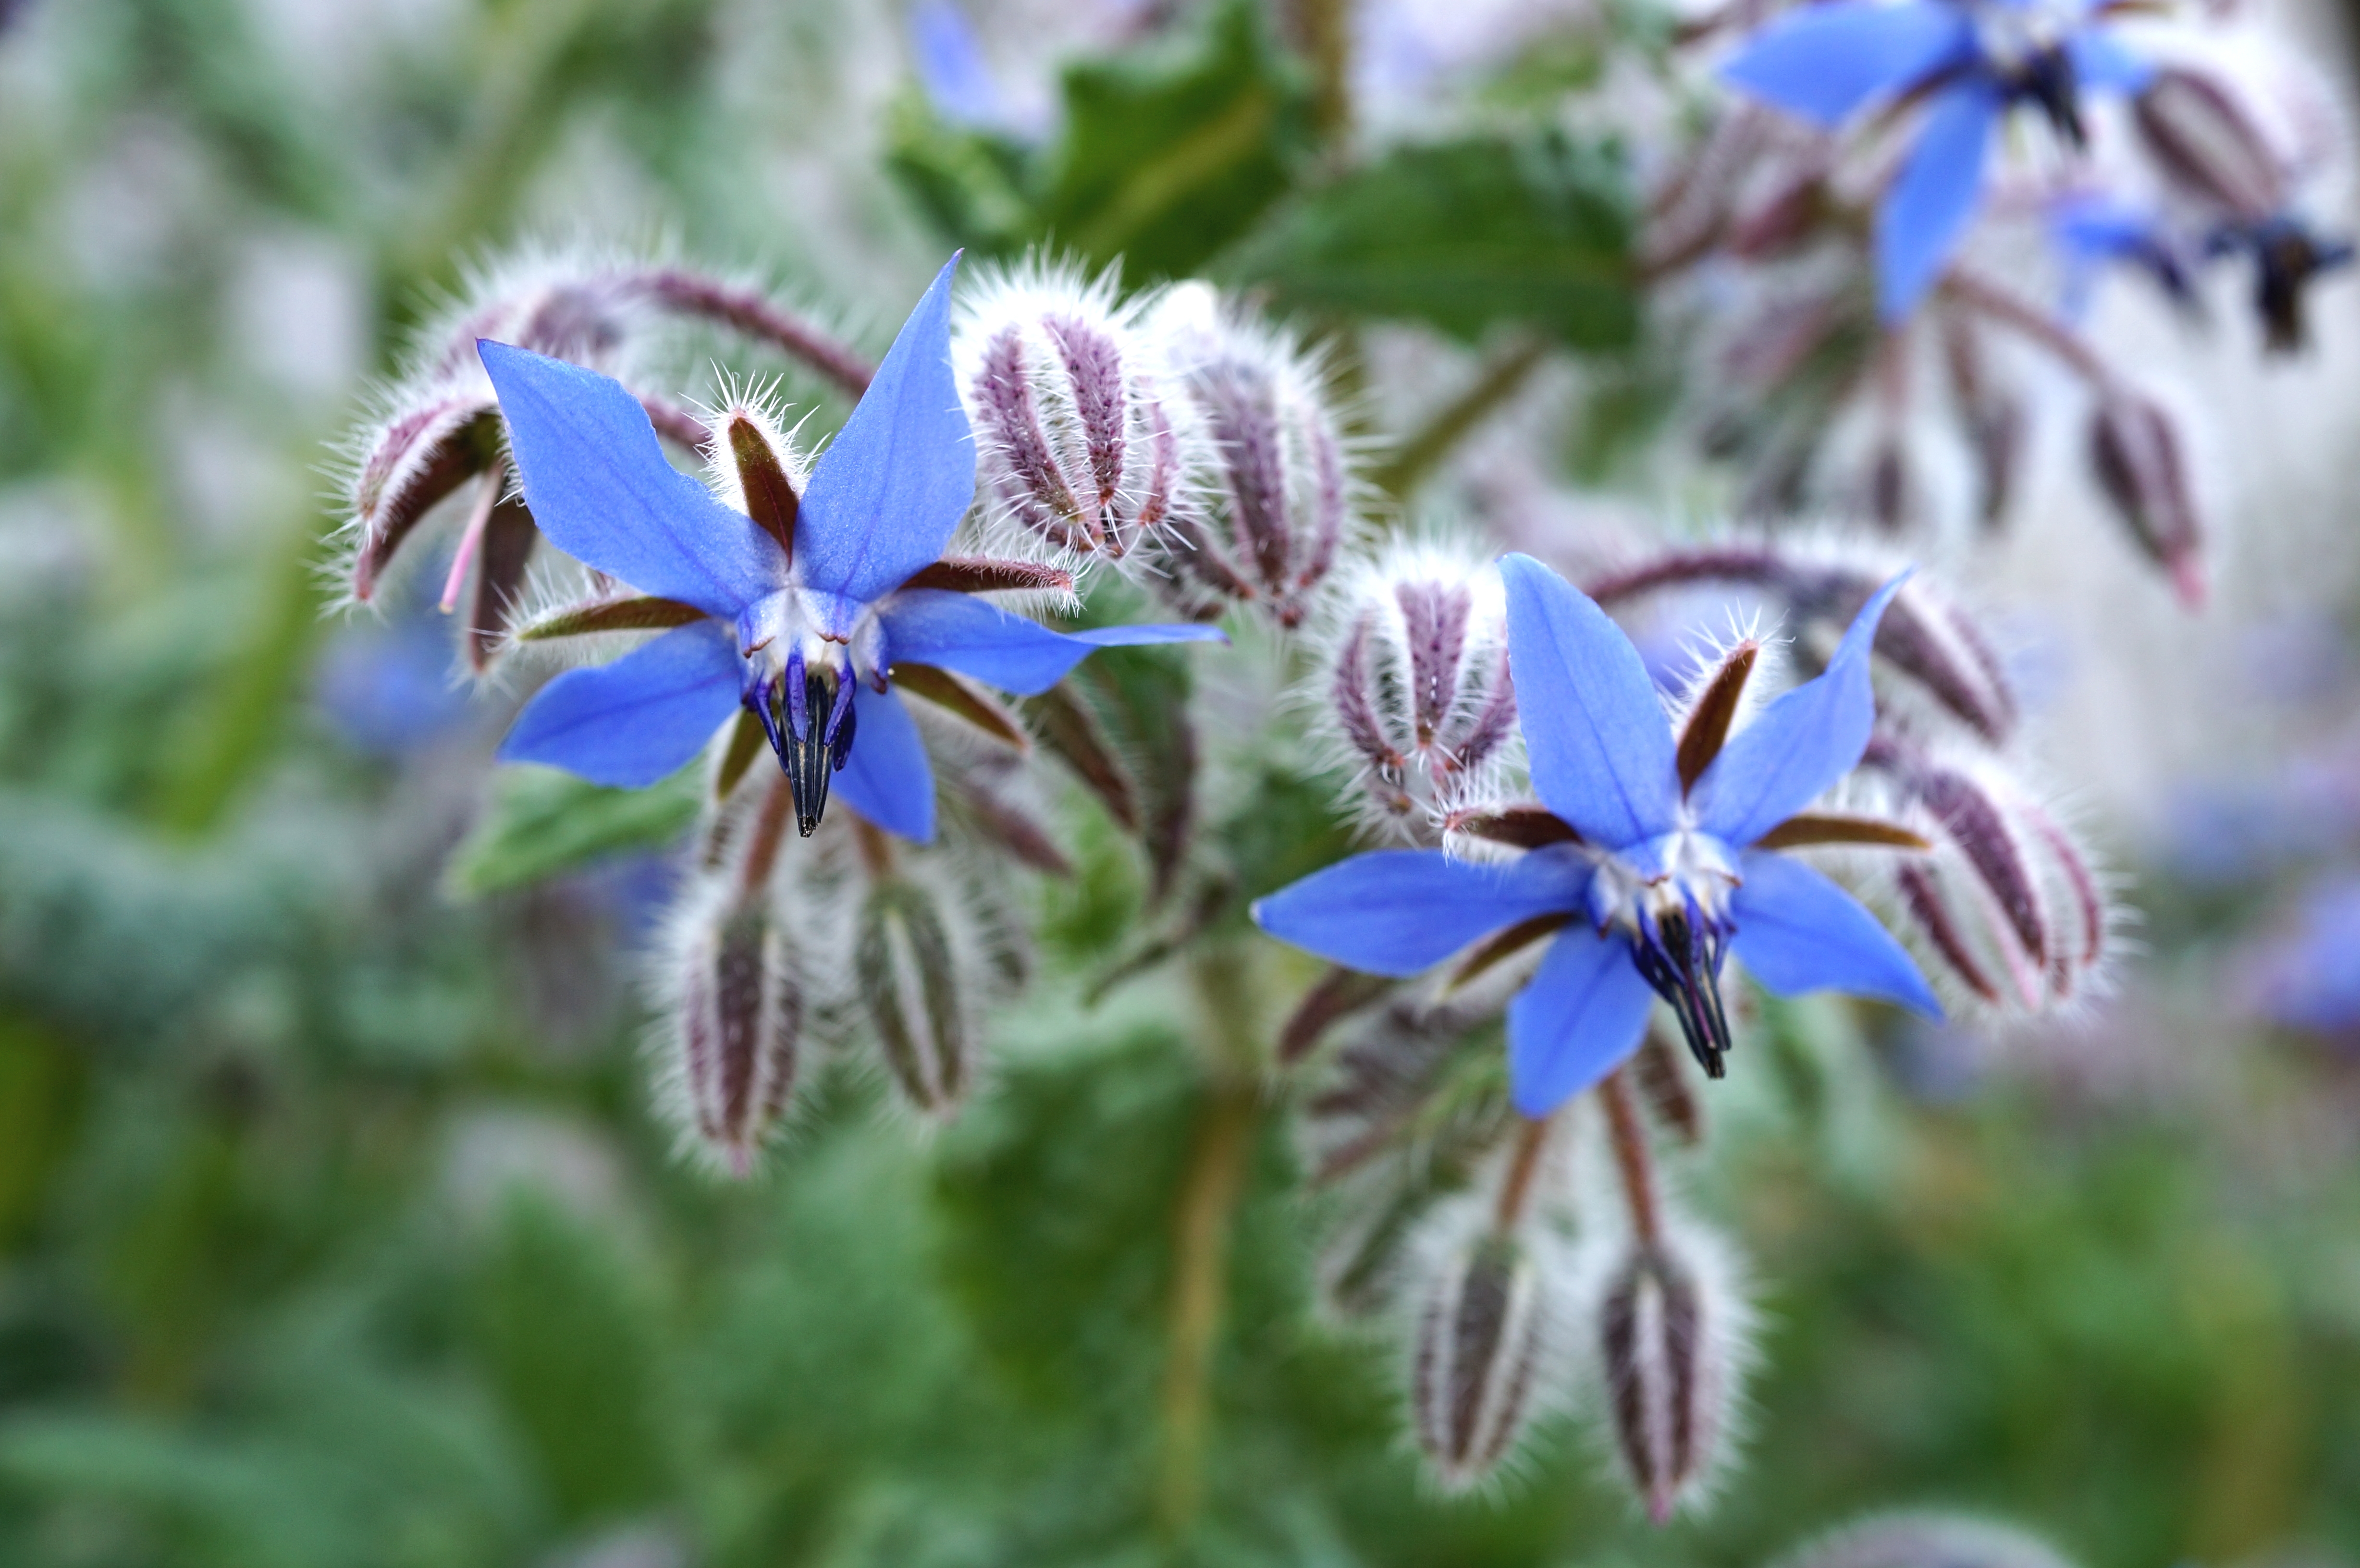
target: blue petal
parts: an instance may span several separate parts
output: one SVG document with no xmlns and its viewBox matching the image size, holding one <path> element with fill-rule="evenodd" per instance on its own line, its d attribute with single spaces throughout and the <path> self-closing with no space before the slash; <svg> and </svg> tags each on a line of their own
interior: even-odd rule
<svg viewBox="0 0 2360 1568">
<path fill-rule="evenodd" d="M 1904 88 L 1972 52 L 1972 26 L 1961 7 L 1934 0 L 1897 5 L 1841 3 L 1802 7 L 1764 27 L 1752 43 L 1721 69 L 1724 81 L 1788 112 L 1827 126 L 1838 125 L 1872 98 Z"/>
<path fill-rule="evenodd" d="M 1935 100 L 1906 166 L 1876 213 L 1874 238 L 1881 317 L 1889 324 L 1907 317 L 1943 269 L 1974 214 L 1981 194 L 1983 163 L 2001 99 L 1988 83 L 1974 79 L 1946 90 Z"/>
<path fill-rule="evenodd" d="M 1590 871 L 1578 857 L 1561 851 L 1535 851 L 1507 866 L 1457 861 L 1436 850 L 1393 850 L 1357 855 L 1256 902 L 1252 917 L 1270 934 L 1340 964 L 1369 973 L 1397 976 L 1414 975 L 1489 932 L 1542 914 L 1577 909 L 1586 895 Z"/>
<path fill-rule="evenodd" d="M 1557 937 L 1531 983 L 1510 1002 L 1507 1017 L 1510 1080 L 1513 1106 L 1525 1116 L 1543 1117 L 1573 1095 L 1599 1083 L 1639 1045 L 1655 993 L 1636 969 L 1628 942 L 1618 936 L 1602 937 L 1586 925 L 1575 925 Z"/>
<path fill-rule="evenodd" d="M 546 684 L 523 709 L 497 754 L 503 761 L 544 763 L 568 769 L 595 783 L 626 788 L 645 787 L 668 776 L 694 756 L 739 704 L 743 668 L 730 635 L 716 622 L 701 621 L 671 631 L 610 664 L 569 670 Z"/>
<path fill-rule="evenodd" d="M 885 636 L 885 661 L 932 664 L 956 670 L 1006 690 L 1028 695 L 1046 691 L 1084 658 L 1101 647 L 1163 643 L 1227 640 L 1217 628 L 1193 624 L 1136 626 L 1099 628 L 1075 634 L 1061 633 L 973 595 L 941 590 L 906 590 L 891 595 L 880 611 Z"/>
<path fill-rule="evenodd" d="M 785 567 L 776 545 L 750 519 L 716 502 L 700 484 L 666 463 L 645 411 L 633 395 L 608 376 L 505 344 L 479 340 L 478 354 L 497 392 L 527 504 L 540 530 L 566 553 L 647 594 L 677 599 L 724 619 L 781 585 Z"/>
<path fill-rule="evenodd" d="M 1932 1018 L 1943 1016 L 1941 1007 L 1908 953 L 1874 917 L 1844 889 L 1801 862 L 1772 851 L 1744 855 L 1739 866 L 1743 880 L 1732 898 L 1732 913 L 1737 928 L 1733 943 L 1737 956 L 1766 988 L 1780 996 L 1829 989 L 1892 1001 Z"/>
<path fill-rule="evenodd" d="M 1670 725 L 1639 654 L 1627 637 L 1593 601 L 1531 557 L 1512 553 L 1500 561 L 1507 590 L 1510 663 L 1533 783 L 1546 805 L 1586 837 L 1611 849 L 1620 849 L 1670 831 L 1679 800 Z"/>
<path fill-rule="evenodd" d="M 1882 615 L 1908 575 L 1906 571 L 1883 586 L 1857 614 L 1823 674 L 1774 700 L 1753 723 L 1732 738 L 1697 782 L 1692 795 L 1700 830 L 1735 847 L 1749 845 L 1808 804 L 1857 765 L 1874 723 L 1874 700 L 1870 676 L 1870 654 Z"/>
<path fill-rule="evenodd" d="M 2088 28 L 2075 32 L 2067 39 L 2066 50 L 2073 64 L 2077 86 L 2134 94 L 2143 89 L 2153 76 L 2152 64 L 2126 49 L 2108 32 L 2100 28 Z"/>
<path fill-rule="evenodd" d="M 938 558 L 974 497 L 976 453 L 953 376 L 948 342 L 950 291 L 958 258 L 954 255 L 910 315 L 849 420 L 820 457 L 797 514 L 795 555 L 798 579 L 808 587 L 859 604 L 874 601 Z"/>
<path fill-rule="evenodd" d="M 856 736 L 845 768 L 834 777 L 831 793 L 876 826 L 917 844 L 931 843 L 934 832 L 935 795 L 932 768 L 915 724 L 897 694 L 860 686 L 855 695 Z"/>
</svg>

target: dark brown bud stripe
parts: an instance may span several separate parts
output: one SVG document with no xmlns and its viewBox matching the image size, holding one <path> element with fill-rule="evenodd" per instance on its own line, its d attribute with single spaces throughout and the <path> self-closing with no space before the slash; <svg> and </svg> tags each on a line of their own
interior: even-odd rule
<svg viewBox="0 0 2360 1568">
<path fill-rule="evenodd" d="M 519 497 L 506 494 L 495 502 L 482 533 L 468 622 L 467 650 L 470 668 L 478 674 L 485 671 L 505 634 L 513 607 L 523 592 L 527 572 L 539 535 L 532 517 Z"/>
<path fill-rule="evenodd" d="M 908 589 L 935 589 L 964 593 L 1036 591 L 1069 593 L 1076 587 L 1073 574 L 1056 568 L 1022 561 L 982 557 L 945 557 L 922 569 L 901 584 Z"/>
<path fill-rule="evenodd" d="M 1702 688 L 1679 737 L 1677 753 L 1677 768 L 1684 792 L 1691 789 L 1722 748 L 1758 659 L 1761 645 L 1749 637 L 1729 651 Z"/>
<path fill-rule="evenodd" d="M 694 946 L 683 994 L 683 1026 L 686 1083 L 696 1131 L 740 1175 L 747 1173 L 764 1137 L 784 1111 L 793 1087 L 802 1019 L 802 997 L 783 936 L 764 909 L 755 904 L 725 916 L 712 937 Z"/>
<path fill-rule="evenodd" d="M 2134 100 L 2134 117 L 2137 131 L 2166 173 L 2201 199 L 2217 204 L 2230 214 L 2251 222 L 2265 219 L 2278 210 L 2285 201 L 2286 176 L 2265 135 L 2224 88 L 2210 77 L 2190 70 L 2163 65 Z"/>
<path fill-rule="evenodd" d="M 1698 1286 L 1692 1273 L 1663 1247 L 1635 1247 L 1605 1295 L 1598 1319 L 1599 1345 L 1604 1367 L 1610 1414 L 1618 1448 L 1652 1519 L 1660 1523 L 1668 1519 L 1678 1495 L 1703 1469 L 1720 1422 L 1718 1377 Z"/>
<path fill-rule="evenodd" d="M 1578 844 L 1581 842 L 1579 833 L 1545 808 L 1537 806 L 1509 806 L 1492 811 L 1455 813 L 1446 820 L 1446 830 L 1515 847 L 1533 849 L 1554 844 Z"/>
<path fill-rule="evenodd" d="M 1554 912 L 1533 917 L 1504 929 L 1482 942 L 1456 967 L 1443 986 L 1445 994 L 1461 988 L 1510 957 L 1572 923 L 1575 917 L 1571 912 Z"/>
<path fill-rule="evenodd" d="M 1013 325 L 1000 331 L 986 346 L 973 387 L 983 432 L 994 457 L 1002 495 L 1025 524 L 1061 548 L 1089 550 L 1100 542 L 1097 528 L 1060 469 L 1041 419 L 1028 370 L 1022 333 Z"/>
<path fill-rule="evenodd" d="M 748 515 L 774 540 L 792 561 L 794 547 L 794 534 L 800 502 L 780 456 L 758 422 L 741 411 L 731 415 L 726 431 L 731 458 L 738 474 Z"/>
<path fill-rule="evenodd" d="M 495 408 L 472 399 L 456 399 L 414 414 L 391 428 L 367 460 L 355 492 L 362 538 L 354 568 L 353 593 L 361 601 L 368 601 L 388 563 L 419 522 L 464 482 L 491 466 L 499 457 L 500 425 Z"/>
<path fill-rule="evenodd" d="M 971 1079 L 971 1040 L 962 1004 L 960 981 L 947 933 L 933 895 L 915 883 L 892 877 L 873 884 L 861 908 L 855 950 L 855 968 L 862 1001 L 888 1066 L 905 1097 L 920 1111 L 939 1116 L 953 1110 L 964 1098 Z"/>
<path fill-rule="evenodd" d="M 1874 818 L 1832 813 L 1803 813 L 1786 820 L 1756 842 L 1756 848 L 1785 849 L 1836 844 L 1891 847 L 1917 851 L 1930 851 L 1934 844 L 1921 835 L 1899 824 Z"/>
<path fill-rule="evenodd" d="M 1539 1279 L 1526 1248 L 1510 1237 L 1488 1237 L 1451 1261 L 1431 1286 L 1419 1319 L 1412 1372 L 1412 1403 L 1417 1439 L 1446 1483 L 1459 1486 L 1479 1479 L 1502 1458 L 1523 1428 L 1544 1349 Z"/>
<path fill-rule="evenodd" d="M 1013 714 L 984 691 L 951 671 L 925 664 L 896 663 L 891 669 L 891 680 L 898 687 L 953 713 L 1000 742 L 1022 753 L 1030 750 L 1030 739 Z"/>
<path fill-rule="evenodd" d="M 545 615 L 517 629 L 514 635 L 519 641 L 538 641 L 587 634 L 675 627 L 705 618 L 705 611 L 680 602 L 649 595 L 585 602 Z"/>
<path fill-rule="evenodd" d="M 1068 766 L 1098 798 L 1119 825 L 1131 833 L 1139 832 L 1138 792 L 1128 769 L 1118 759 L 1095 718 L 1065 681 L 1045 692 L 1024 701 L 1024 711 L 1037 723 L 1042 744 Z"/>
</svg>

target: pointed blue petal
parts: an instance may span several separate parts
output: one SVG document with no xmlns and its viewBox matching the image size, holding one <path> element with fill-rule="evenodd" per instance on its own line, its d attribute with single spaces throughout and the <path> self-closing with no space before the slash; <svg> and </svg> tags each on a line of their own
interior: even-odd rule
<svg viewBox="0 0 2360 1568">
<path fill-rule="evenodd" d="M 1973 79 L 1949 89 L 1936 98 L 1907 162 L 1876 213 L 1874 232 L 1880 315 L 1887 324 L 1909 316 L 1946 266 L 1979 205 L 1987 146 L 2001 101 L 1988 82 Z"/>
<path fill-rule="evenodd" d="M 2078 87 L 2133 94 L 2142 90 L 2154 74 L 2151 63 L 2123 46 L 2111 33 L 2102 28 L 2084 28 L 2069 37 L 2065 49 L 2073 64 Z"/>
<path fill-rule="evenodd" d="M 1775 852 L 1753 852 L 1741 858 L 1743 881 L 1732 901 L 1735 954 L 1767 989 L 1784 997 L 1827 988 L 1895 1002 L 1929 1018 L 1941 1018 L 1942 1008 L 1910 955 L 1871 913 L 1840 886 L 1799 861 Z"/>
<path fill-rule="evenodd" d="M 1917 0 L 1903 4 L 1838 3 L 1798 8 L 1763 28 L 1743 50 L 1721 68 L 1724 81 L 1790 113 L 1826 126 L 1836 125 L 1874 97 L 1897 91 L 1972 53 L 1972 27 L 1962 7 L 1937 0 Z"/>
<path fill-rule="evenodd" d="M 935 828 L 935 791 L 931 766 L 915 723 L 897 694 L 860 686 L 855 695 L 856 737 L 845 768 L 834 776 L 830 792 L 876 826 L 916 844 L 931 843 Z"/>
<path fill-rule="evenodd" d="M 1513 999 L 1506 1013 L 1512 1099 L 1517 1111 L 1531 1118 L 1546 1116 L 1576 1094 L 1599 1083 L 1639 1045 L 1655 993 L 1637 970 L 1628 942 L 1619 936 L 1601 936 L 1588 926 L 1577 924 L 1557 937 L 1530 984 Z"/>
<path fill-rule="evenodd" d="M 893 594 L 880 607 L 885 637 L 884 660 L 939 665 L 1020 694 L 1032 695 L 1046 691 L 1087 655 L 1101 647 L 1227 640 L 1217 628 L 1193 624 L 1117 626 L 1065 635 L 976 596 L 943 590 L 905 590 Z"/>
<path fill-rule="evenodd" d="M 939 557 L 975 495 L 975 456 L 970 430 L 958 396 L 950 362 L 948 322 L 952 282 L 958 258 L 954 256 L 911 313 L 858 407 L 815 465 L 797 517 L 795 554 L 798 578 L 806 586 L 858 604 L 876 600 Z"/>
<path fill-rule="evenodd" d="M 671 774 L 693 757 L 739 704 L 742 666 L 730 635 L 715 621 L 699 621 L 672 630 L 610 664 L 569 670 L 547 683 L 525 707 L 497 753 L 502 761 L 542 763 L 565 768 L 597 784 L 628 788 L 647 787 Z"/>
<path fill-rule="evenodd" d="M 1436 850 L 1391 850 L 1355 855 L 1256 902 L 1252 917 L 1269 934 L 1348 967 L 1383 975 L 1406 976 L 1428 968 L 1481 936 L 1541 914 L 1578 909 L 1586 897 L 1590 869 L 1577 857 L 1561 851 L 1535 851 L 1507 866 L 1458 861 Z"/>
<path fill-rule="evenodd" d="M 479 340 L 478 354 L 497 393 L 527 504 L 541 532 L 566 553 L 647 594 L 681 600 L 724 619 L 782 584 L 785 567 L 775 543 L 748 518 L 716 502 L 702 485 L 666 463 L 643 408 L 625 387 L 596 373 L 502 343 Z"/>
<path fill-rule="evenodd" d="M 1594 843 L 1617 850 L 1666 833 L 1674 825 L 1679 797 L 1670 725 L 1639 654 L 1627 637 L 1593 601 L 1531 557 L 1511 553 L 1500 561 L 1507 593 L 1511 669 L 1534 787 L 1549 809 Z"/>
<path fill-rule="evenodd" d="M 1747 846 L 1809 803 L 1857 765 L 1874 724 L 1874 699 L 1870 675 L 1870 654 L 1883 613 L 1909 574 L 1906 571 L 1882 587 L 1856 615 L 1822 675 L 1773 700 L 1754 721 L 1734 735 L 1697 782 L 1691 796 L 1701 831 L 1734 847 Z"/>
</svg>

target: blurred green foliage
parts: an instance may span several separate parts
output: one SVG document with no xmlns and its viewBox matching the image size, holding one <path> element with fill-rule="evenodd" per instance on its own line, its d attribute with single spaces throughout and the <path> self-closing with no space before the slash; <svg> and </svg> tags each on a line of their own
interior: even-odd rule
<svg viewBox="0 0 2360 1568">
<path fill-rule="evenodd" d="M 300 6 L 213 0 L 33 0 L 1 38 L 0 386 L 0 1561 L 61 1568 L 469 1568 L 481 1564 L 1639 1563 L 1740 1568 L 1863 1508 L 1939 1501 L 2007 1514 L 2100 1568 L 2360 1551 L 2360 1178 L 2316 1124 L 2314 1075 L 2282 1053 L 2232 1041 L 2227 1107 L 2008 1085 L 1965 1108 L 1910 1101 L 1852 1030 L 1799 1027 L 1711 1108 L 1725 1132 L 1690 1185 L 1748 1240 L 1768 1300 L 1748 1457 L 1706 1517 L 1654 1532 L 1601 1476 L 1595 1441 L 1560 1418 L 1498 1496 L 1442 1499 L 1403 1449 L 1391 1342 L 1327 1323 L 1307 1299 L 1318 1201 L 1301 1196 L 1276 1105 L 1251 1112 L 1214 1355 L 1205 1506 L 1187 1521 L 1159 1518 L 1158 1416 L 1181 1193 L 1222 1077 L 1197 1056 L 1189 1002 L 1169 971 L 1149 971 L 1084 1008 L 1151 877 L 1098 816 L 1074 811 L 1076 881 L 1043 889 L 1039 988 L 997 1031 L 994 1081 L 960 1125 L 930 1139 L 888 1116 L 860 1073 L 823 1072 L 795 1139 L 759 1181 L 722 1187 L 676 1161 L 643 1090 L 629 877 L 585 861 L 676 833 L 696 784 L 624 799 L 528 774 L 481 786 L 505 696 L 432 746 L 387 760 L 341 740 L 310 699 L 324 621 L 312 469 L 353 389 L 272 379 L 233 299 L 258 245 L 297 238 L 337 257 L 359 303 L 361 371 L 388 366 L 402 328 L 463 252 L 560 226 L 666 220 L 695 245 L 849 286 L 873 258 L 922 281 L 945 228 L 994 253 L 1052 237 L 1148 278 L 1221 264 L 1325 313 L 1422 320 L 1465 337 L 1513 317 L 1592 349 L 1628 340 L 1628 204 L 1612 151 L 1516 128 L 1325 168 L 1309 123 L 1309 77 L 1259 8 L 1226 0 L 1064 80 L 1065 126 L 1039 146 L 944 127 L 912 96 L 888 125 L 854 124 L 840 67 L 878 42 L 866 7 L 453 0 L 338 67 Z M 1142 649 L 1095 664 L 1092 698 L 1159 792 L 1148 811 L 1201 814 L 1244 898 L 1331 856 L 1341 838 L 1320 783 L 1281 745 L 1262 779 L 1196 780 L 1171 710 L 1189 666 Z M 878 131 L 902 188 L 846 167 L 833 236 L 763 182 Z M 1590 397 L 1635 420 L 1650 387 L 1635 375 Z M 1503 78 L 1524 102 L 1557 79 L 1541 59 Z"/>
</svg>

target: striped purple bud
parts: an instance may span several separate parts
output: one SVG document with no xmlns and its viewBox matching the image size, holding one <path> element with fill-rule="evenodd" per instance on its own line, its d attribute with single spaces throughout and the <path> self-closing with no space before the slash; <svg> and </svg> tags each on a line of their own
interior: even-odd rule
<svg viewBox="0 0 2360 1568">
<path fill-rule="evenodd" d="M 1606 1279 L 1593 1320 L 1608 1421 L 1625 1474 L 1655 1523 L 1664 1524 L 1709 1476 L 1725 1434 L 1736 1379 L 1735 1351 L 1742 1339 L 1743 1307 L 1715 1259 L 1696 1240 L 1675 1232 L 1631 1243 Z"/>
<path fill-rule="evenodd" d="M 678 1086 L 684 1099 L 689 1132 L 735 1176 L 748 1175 L 764 1142 L 786 1110 L 794 1087 L 803 1016 L 803 992 L 792 944 L 767 901 L 758 896 L 738 903 L 717 900 L 692 915 L 681 953 L 678 1001 Z"/>
<path fill-rule="evenodd" d="M 1338 603 L 1335 648 L 1325 680 L 1329 722 L 1355 772 L 1351 788 L 1372 817 L 1418 837 L 1432 839 L 1434 821 L 1486 781 L 1514 733 L 1515 698 L 1507 674 L 1503 593 L 1494 567 L 1439 547 L 1398 546 L 1360 571 Z"/>
<path fill-rule="evenodd" d="M 1415 1438 L 1445 1486 L 1456 1491 L 1479 1482 L 1503 1459 L 1525 1426 L 1549 1350 L 1549 1310 L 1541 1272 L 1526 1242 L 1513 1236 L 1488 1234 L 1448 1253 L 1426 1281 L 1418 1303 L 1412 1354 L 1410 1403 Z"/>
<path fill-rule="evenodd" d="M 988 505 L 1052 547 L 1084 558 L 1122 561 L 1165 522 L 1190 480 L 1191 450 L 1158 362 L 1156 344 L 1140 332 L 1131 311 L 1114 305 L 1111 275 L 1091 284 L 1072 270 L 1029 265 L 984 282 L 962 314 L 953 347 L 962 395 L 977 436 L 979 489 Z"/>
<path fill-rule="evenodd" d="M 1209 613 L 1226 603 L 1254 603 L 1283 627 L 1300 626 L 1311 612 L 1312 592 L 1334 567 L 1351 517 L 1354 484 L 1343 438 L 1317 367 L 1289 338 L 1226 314 L 1202 286 L 1189 284 L 1166 295 L 1154 314 L 1207 453 L 1207 481 L 1172 517 L 1162 555 L 1167 593 L 1190 609 Z"/>
<path fill-rule="evenodd" d="M 928 888 L 899 876 L 886 876 L 871 884 L 858 911 L 854 950 L 854 975 L 860 998 L 888 1068 L 907 1103 L 930 1116 L 946 1118 L 962 1104 L 974 1077 L 975 1036 L 965 1001 L 960 967 L 939 902 Z"/>
<path fill-rule="evenodd" d="M 2190 610 L 2202 609 L 2207 592 L 2202 560 L 2203 530 L 2191 480 L 2184 442 L 2176 420 L 2151 398 L 2118 387 L 2103 395 L 2092 413 L 2089 431 L 2091 463 L 2101 487 L 2143 551 L 2167 571 L 2181 601 Z"/>
<path fill-rule="evenodd" d="M 2134 101 L 2134 120 L 2142 140 L 2166 176 L 2185 193 L 2240 220 L 2257 221 L 2279 210 L 2288 197 L 2287 168 L 2255 119 L 2226 84 L 2212 75 L 2179 66 L 2159 66 Z"/>
<path fill-rule="evenodd" d="M 362 443 L 363 452 L 348 496 L 357 543 L 351 572 L 351 590 L 356 601 L 368 602 L 395 554 L 421 521 L 467 480 L 486 472 L 500 457 L 501 430 L 496 404 L 487 388 L 455 386 L 427 392 L 384 420 Z"/>
</svg>

